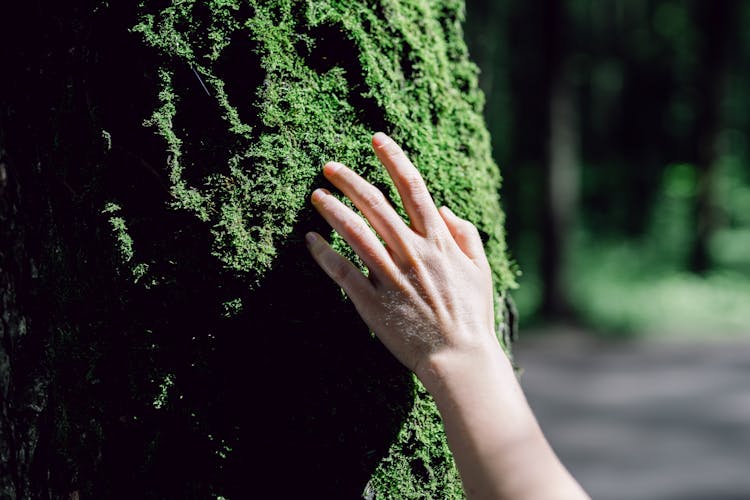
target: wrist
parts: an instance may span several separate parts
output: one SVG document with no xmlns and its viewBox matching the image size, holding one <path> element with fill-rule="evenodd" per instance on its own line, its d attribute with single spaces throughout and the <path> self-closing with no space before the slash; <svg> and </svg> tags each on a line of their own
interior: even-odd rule
<svg viewBox="0 0 750 500">
<path fill-rule="evenodd" d="M 465 350 L 452 350 L 438 351 L 426 359 L 417 375 L 435 400 L 442 417 L 449 443 L 453 452 L 468 497 L 529 499 L 544 498 L 586 498 L 585 494 L 560 463 L 544 437 L 526 400 L 509 360 L 497 342 L 488 344 Z"/>
<path fill-rule="evenodd" d="M 437 351 L 425 359 L 415 372 L 434 399 L 441 414 L 450 446 L 456 460 L 468 497 L 528 499 L 545 498 L 588 498 L 559 461 L 543 435 L 521 389 L 510 361 L 496 340 L 488 336 L 491 341 L 469 348 Z"/>
<path fill-rule="evenodd" d="M 509 360 L 494 336 L 488 337 L 480 342 L 461 348 L 446 348 L 437 350 L 426 357 L 423 361 L 415 370 L 416 375 L 431 395 L 437 400 L 449 396 L 451 392 L 463 386 L 471 380 L 481 379 L 488 380 L 493 379 L 499 375 L 515 383 L 515 375 Z"/>
<path fill-rule="evenodd" d="M 524 440 L 538 432 L 538 426 L 525 398 L 510 361 L 496 340 L 492 337 L 490 342 L 461 350 L 456 349 L 436 352 L 426 360 L 417 376 L 434 399 L 445 423 L 449 425 L 464 421 L 483 420 L 502 427 L 502 441 L 509 442 Z"/>
</svg>

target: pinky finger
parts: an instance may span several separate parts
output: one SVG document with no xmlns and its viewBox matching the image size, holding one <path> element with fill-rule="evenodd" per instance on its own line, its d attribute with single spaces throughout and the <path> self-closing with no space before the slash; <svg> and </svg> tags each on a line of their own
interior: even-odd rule
<svg viewBox="0 0 750 500">
<path fill-rule="evenodd" d="M 484 266 L 489 267 L 481 238 L 476 227 L 470 222 L 457 216 L 448 207 L 444 206 L 439 209 L 439 212 L 446 224 L 451 234 L 461 250 L 473 261 L 477 264 Z"/>
<path fill-rule="evenodd" d="M 327 242 L 317 233 L 309 232 L 306 236 L 307 245 L 314 259 L 327 275 L 339 285 L 355 303 L 363 299 L 371 293 L 373 288 L 371 283 L 350 261 L 333 250 Z"/>
</svg>

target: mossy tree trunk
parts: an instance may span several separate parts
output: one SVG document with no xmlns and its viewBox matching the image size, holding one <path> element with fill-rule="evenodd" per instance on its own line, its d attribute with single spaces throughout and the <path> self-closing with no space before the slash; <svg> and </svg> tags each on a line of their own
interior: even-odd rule
<svg viewBox="0 0 750 500">
<path fill-rule="evenodd" d="M 59 3 L 4 2 L 0 104 L 0 495 L 5 498 L 244 498 L 250 496 L 344 498 L 448 498 L 461 496 L 460 484 L 432 401 L 369 333 L 345 298 L 314 265 L 300 241 L 307 230 L 329 231 L 307 202 L 312 187 L 323 184 L 319 166 L 333 158 L 349 163 L 398 202 L 393 186 L 368 149 L 370 133 L 384 129 L 402 143 L 424 175 L 438 203 L 446 204 L 479 226 L 495 273 L 499 332 L 506 342 L 511 321 L 503 298 L 513 279 L 505 254 L 496 165 L 491 160 L 488 135 L 481 115 L 483 100 L 462 37 L 463 2 L 407 0 L 324 2 L 246 0 L 113 2 L 79 0 Z"/>
</svg>

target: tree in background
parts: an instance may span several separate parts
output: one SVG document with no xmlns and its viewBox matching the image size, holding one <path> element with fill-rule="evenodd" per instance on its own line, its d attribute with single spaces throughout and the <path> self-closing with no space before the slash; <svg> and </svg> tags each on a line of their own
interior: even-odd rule
<svg viewBox="0 0 750 500">
<path fill-rule="evenodd" d="M 460 497 L 461 489 L 435 407 L 425 392 L 366 330 L 349 303 L 317 269 L 301 243 L 303 233 L 327 227 L 306 201 L 325 161 L 334 158 L 354 166 L 398 203 L 395 189 L 368 149 L 371 132 L 386 129 L 402 144 L 425 177 L 435 200 L 478 225 L 494 270 L 500 334 L 511 333 L 503 298 L 513 279 L 506 258 L 497 189 L 500 181 L 481 114 L 484 101 L 462 37 L 462 1 L 305 2 L 289 0 L 263 2 L 235 0 L 125 3 L 81 0 L 49 5 L 39 2 L 3 4 L 2 77 L 0 97 L 0 493 L 9 498 L 196 498 L 265 495 L 339 497 L 397 498 Z M 333 236 L 336 247 L 353 257 L 341 240 Z"/>
<path fill-rule="evenodd" d="M 697 105 L 695 133 L 697 177 L 697 187 L 694 211 L 695 215 L 695 235 L 693 239 L 689 263 L 692 270 L 699 273 L 704 273 L 712 266 L 709 247 L 719 225 L 717 210 L 716 191 L 717 164 L 719 160 L 719 141 L 724 123 L 721 110 L 725 97 L 731 52 L 737 41 L 732 39 L 737 30 L 732 28 L 740 13 L 739 3 L 735 0 L 703 0 L 697 2 L 695 15 L 700 37 L 699 63 L 696 78 L 696 85 L 699 98 Z"/>
<path fill-rule="evenodd" d="M 580 166 L 578 139 L 578 91 L 572 73 L 572 37 L 568 2 L 561 0 L 540 0 L 536 2 L 491 2 L 483 0 L 471 0 L 467 3 L 469 16 L 468 40 L 482 68 L 481 83 L 488 96 L 487 121 L 492 131 L 495 157 L 509 171 L 512 184 L 506 186 L 504 197 L 510 208 L 509 226 L 520 232 L 521 228 L 532 226 L 536 230 L 529 246 L 516 233 L 515 247 L 539 261 L 528 267 L 532 272 L 538 268 L 542 285 L 540 311 L 547 319 L 569 318 L 573 314 L 570 303 L 568 275 L 568 256 L 577 218 Z"/>
<path fill-rule="evenodd" d="M 544 285 L 540 312 L 548 319 L 557 319 L 569 317 L 573 314 L 570 299 L 570 286 L 568 265 L 572 239 L 576 225 L 579 197 L 580 159 L 578 153 L 578 125 L 576 91 L 570 76 L 569 29 L 565 2 L 561 0 L 544 0 L 543 7 L 544 16 L 541 24 L 544 35 L 545 80 L 546 84 L 544 98 L 548 104 L 545 141 L 544 197 L 542 206 L 541 239 L 541 274 Z"/>
</svg>

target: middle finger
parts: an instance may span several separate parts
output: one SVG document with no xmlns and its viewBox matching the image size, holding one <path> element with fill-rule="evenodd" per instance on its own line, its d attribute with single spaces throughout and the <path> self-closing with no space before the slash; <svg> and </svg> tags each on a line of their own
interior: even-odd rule
<svg viewBox="0 0 750 500">
<path fill-rule="evenodd" d="M 413 232 L 390 204 L 381 191 L 344 165 L 336 162 L 329 162 L 323 167 L 324 174 L 329 181 L 348 197 L 367 219 L 376 231 L 390 248 L 402 257 L 407 254 L 408 242 Z"/>
<path fill-rule="evenodd" d="M 312 202 L 315 207 L 336 232 L 340 234 L 362 260 L 371 272 L 376 274 L 381 280 L 394 277 L 396 269 L 390 255 L 376 236 L 361 217 L 324 189 L 316 189 L 312 196 Z"/>
</svg>

